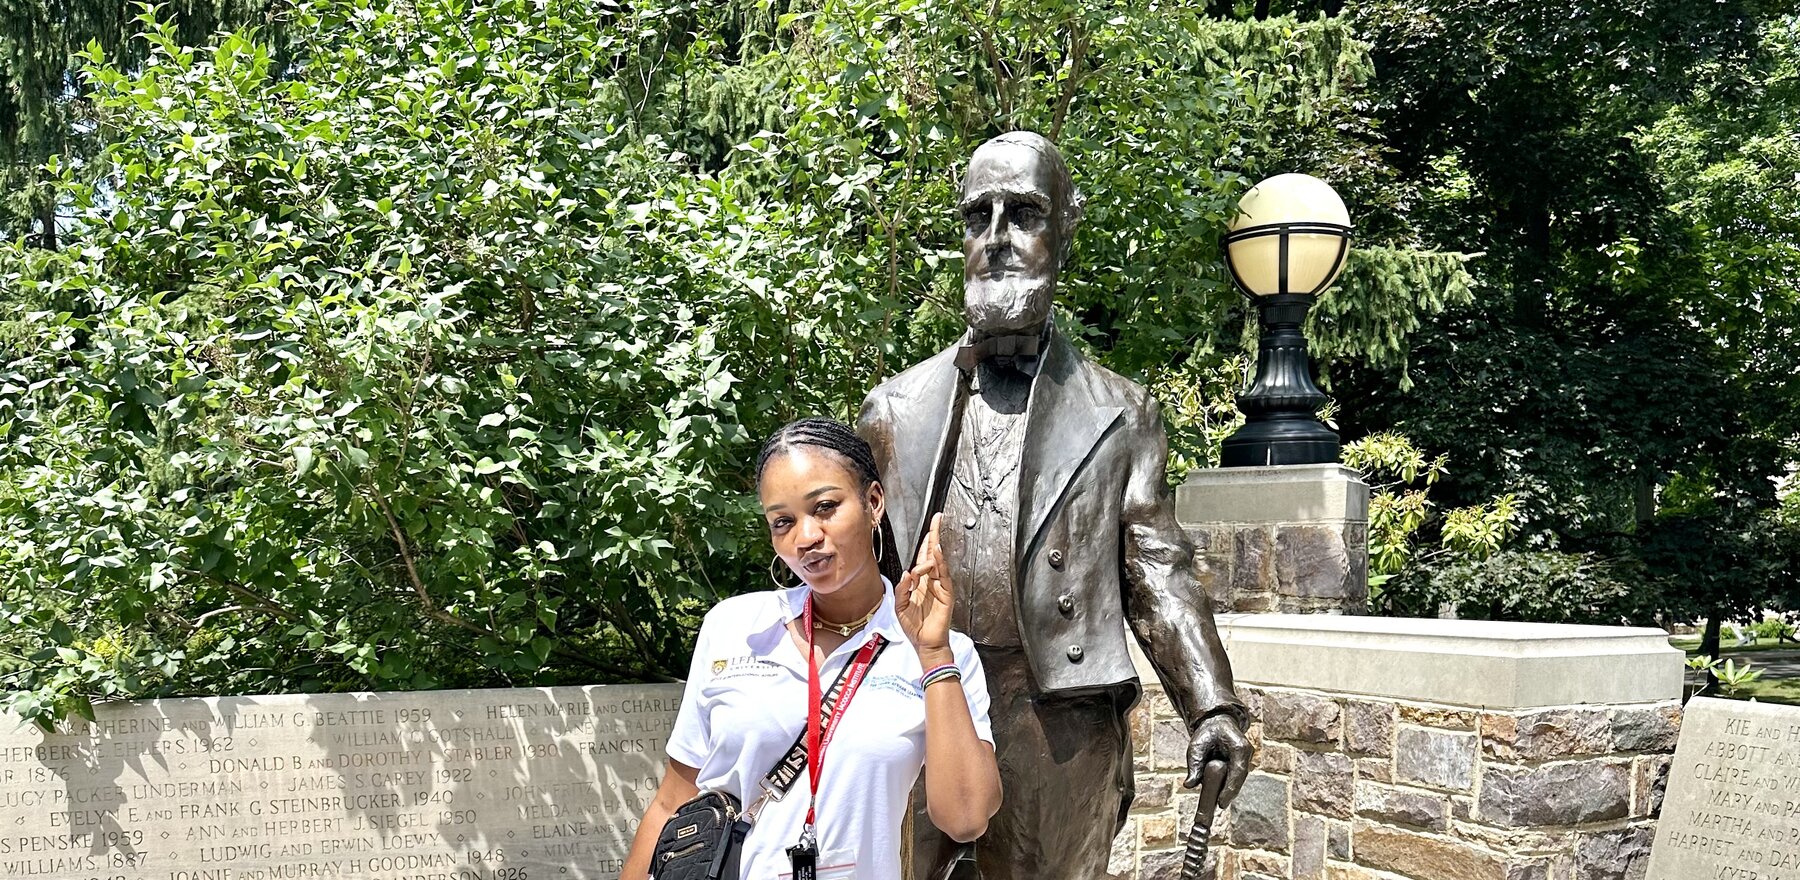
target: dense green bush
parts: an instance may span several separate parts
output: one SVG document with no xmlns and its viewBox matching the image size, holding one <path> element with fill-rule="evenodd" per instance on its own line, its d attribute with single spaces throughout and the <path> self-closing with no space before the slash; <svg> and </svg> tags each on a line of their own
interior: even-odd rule
<svg viewBox="0 0 1800 880">
<path fill-rule="evenodd" d="M 1550 551 L 1506 550 L 1489 557 L 1463 559 L 1411 572 L 1406 577 L 1418 582 L 1414 592 L 1455 610 L 1462 619 L 1523 620 L 1542 622 L 1617 625 L 1628 622 L 1645 623 L 1644 591 L 1635 588 L 1641 580 L 1623 575 L 1615 564 L 1590 554 Z"/>
<path fill-rule="evenodd" d="M 9 443 L 0 455 L 6 547 L 0 553 L 9 617 L 15 707 L 32 716 L 80 705 L 87 695 L 445 684 L 659 676 L 685 648 L 680 623 L 685 601 L 710 595 L 703 561 L 737 549 L 746 529 L 737 472 L 747 434 L 735 414 L 735 377 L 716 351 L 733 324 L 777 326 L 782 297 L 728 275 L 778 258 L 783 239 L 728 228 L 739 212 L 728 186 L 685 178 L 664 151 L 608 122 L 619 102 L 590 78 L 635 47 L 591 25 L 598 5 L 564 20 L 520 6 L 443 5 L 401 14 L 349 3 L 308 7 L 299 25 L 312 33 L 311 54 L 291 78 L 276 78 L 266 48 L 239 34 L 204 52 L 177 46 L 167 26 L 152 29 L 152 61 L 132 76 L 97 66 L 99 116 L 111 145 L 97 174 L 69 173 L 85 213 L 79 248 L 15 257 L 8 287 L 33 310 L 11 327 L 3 396 Z M 734 338 L 750 370 L 781 345 Z"/>
<path fill-rule="evenodd" d="M 1435 616 L 1446 599 L 1430 586 L 1429 572 L 1449 564 L 1483 561 L 1500 551 L 1517 531 L 1519 503 L 1513 495 L 1499 495 L 1485 503 L 1442 511 L 1429 495 L 1431 487 L 1449 470 L 1449 455 L 1429 456 L 1407 437 L 1393 432 L 1380 432 L 1344 444 L 1340 459 L 1347 465 L 1358 470 L 1370 487 L 1368 516 L 1369 606 L 1376 613 L 1409 616 Z"/>
</svg>

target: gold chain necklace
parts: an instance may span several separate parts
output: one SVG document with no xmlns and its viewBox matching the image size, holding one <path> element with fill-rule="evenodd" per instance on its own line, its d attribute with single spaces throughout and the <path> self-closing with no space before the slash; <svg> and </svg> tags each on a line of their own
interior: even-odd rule
<svg viewBox="0 0 1800 880">
<path fill-rule="evenodd" d="M 813 629 L 820 629 L 835 633 L 841 636 L 848 637 L 871 621 L 880 607 L 879 603 L 860 619 L 848 623 L 840 624 L 827 621 L 814 614 Z"/>
</svg>

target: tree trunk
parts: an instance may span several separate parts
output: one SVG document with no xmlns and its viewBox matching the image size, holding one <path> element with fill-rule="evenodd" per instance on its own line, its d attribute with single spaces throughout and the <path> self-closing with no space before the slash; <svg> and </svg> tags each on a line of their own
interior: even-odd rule
<svg viewBox="0 0 1800 880">
<path fill-rule="evenodd" d="M 1634 492 L 1635 519 L 1638 526 L 1643 528 L 1655 515 L 1655 482 L 1648 474 L 1640 470 L 1635 483 Z"/>
<path fill-rule="evenodd" d="M 53 194 L 43 202 L 38 216 L 41 226 L 39 243 L 42 248 L 48 250 L 56 250 L 58 245 L 56 226 L 56 200 Z"/>
<path fill-rule="evenodd" d="M 1720 656 L 1721 619 L 1721 611 L 1713 610 L 1708 616 L 1700 648 L 1700 652 L 1709 658 L 1716 659 Z"/>
</svg>

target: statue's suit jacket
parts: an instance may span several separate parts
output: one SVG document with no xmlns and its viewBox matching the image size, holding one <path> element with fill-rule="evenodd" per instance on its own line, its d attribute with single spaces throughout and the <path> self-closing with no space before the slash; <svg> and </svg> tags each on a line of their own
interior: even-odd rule
<svg viewBox="0 0 1800 880">
<path fill-rule="evenodd" d="M 1165 476 L 1167 441 L 1156 403 L 1142 387 L 1088 360 L 1053 329 L 1030 394 L 1020 471 L 1013 603 L 1023 645 L 1041 691 L 1050 694 L 1113 693 L 1124 707 L 1136 701 L 1140 689 L 1120 618 L 1128 620 L 1179 713 L 1191 724 L 1221 711 L 1245 721 L 1205 591 L 1195 580 L 1192 546 L 1175 519 Z M 928 525 L 928 497 L 961 381 L 953 346 L 880 385 L 865 399 L 857 430 L 873 447 L 886 492 L 888 519 L 901 553 L 910 551 Z"/>
</svg>

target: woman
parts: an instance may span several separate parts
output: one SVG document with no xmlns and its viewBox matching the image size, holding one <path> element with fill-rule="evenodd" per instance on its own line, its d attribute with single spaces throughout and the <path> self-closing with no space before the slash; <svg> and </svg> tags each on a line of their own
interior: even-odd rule
<svg viewBox="0 0 1800 880">
<path fill-rule="evenodd" d="M 747 804 L 755 800 L 762 779 L 806 730 L 813 679 L 827 690 L 847 665 L 873 658 L 842 711 L 822 754 L 814 753 L 786 797 L 765 803 L 742 851 L 742 880 L 780 880 L 793 872 L 789 849 L 801 843 L 812 812 L 820 879 L 899 880 L 902 824 L 911 790 L 923 766 L 928 813 L 936 826 L 962 842 L 980 837 L 1002 800 L 982 668 L 970 639 L 949 629 L 954 591 L 941 559 L 937 519 L 911 570 L 901 575 L 890 529 L 883 529 L 884 498 L 871 450 L 848 426 L 827 419 L 803 419 L 781 429 L 764 444 L 757 466 L 759 498 L 779 565 L 770 569 L 798 575 L 798 584 L 725 600 L 707 614 L 698 638 L 684 698 L 668 742 L 668 770 L 641 822 L 621 879 L 644 880 L 658 833 L 671 813 L 703 788 L 728 792 Z"/>
</svg>

